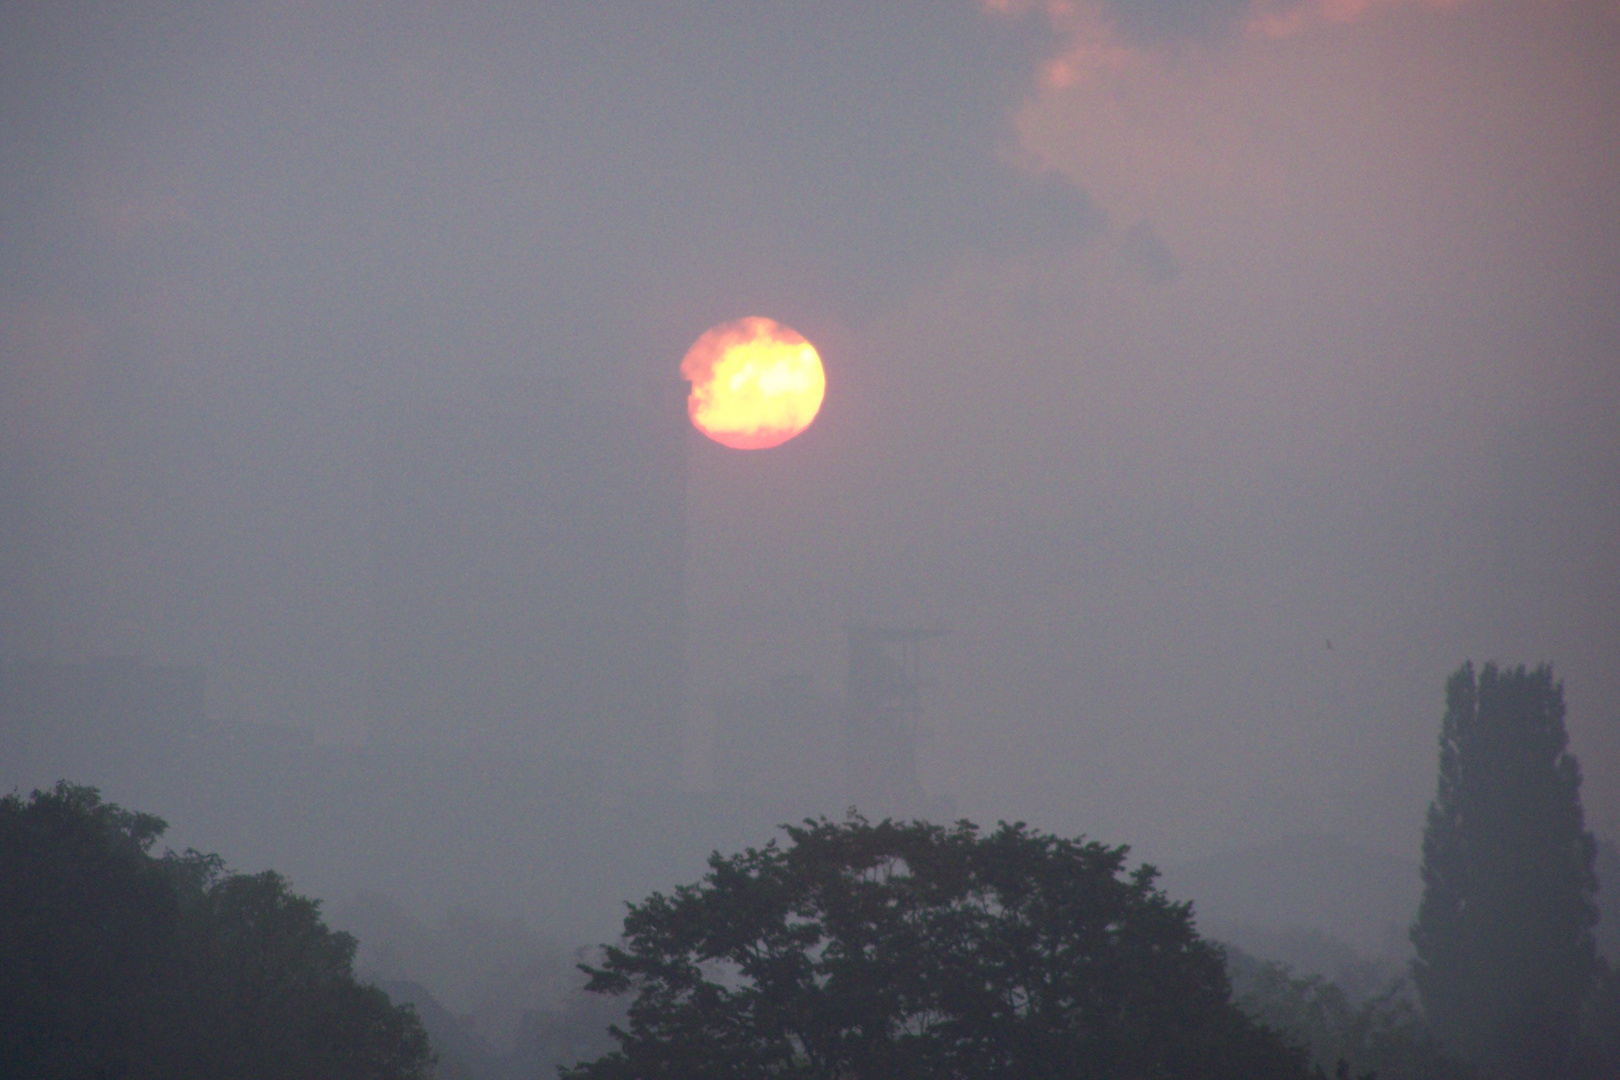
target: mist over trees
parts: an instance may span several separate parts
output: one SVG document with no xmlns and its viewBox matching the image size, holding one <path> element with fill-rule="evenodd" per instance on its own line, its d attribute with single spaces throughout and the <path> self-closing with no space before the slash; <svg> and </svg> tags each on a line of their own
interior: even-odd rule
<svg viewBox="0 0 1620 1080">
<path fill-rule="evenodd" d="M 1304 1069 L 1398 1080 L 1612 1076 L 1619 1061 L 1620 981 L 1596 949 L 1597 844 L 1583 822 L 1578 764 L 1568 749 L 1563 691 L 1548 665 L 1502 669 L 1488 662 L 1477 676 L 1467 663 L 1447 680 L 1437 790 L 1424 833 L 1421 904 L 1412 931 L 1412 979 L 1355 999 L 1331 982 L 1210 946 L 1193 931 L 1190 905 L 1174 905 L 1155 890 L 1150 867 L 1121 882 L 1125 849 L 1059 840 L 1009 825 L 982 839 L 973 826 L 817 821 L 786 830 L 790 844 L 713 857 L 705 880 L 631 906 L 622 947 L 610 947 L 587 989 L 631 998 L 628 1030 L 613 1029 L 620 1050 L 564 1073 L 572 1080 L 621 1080 L 632 1076 L 859 1075 L 1043 1076 L 1082 1062 L 1097 1075 L 1304 1075 Z"/>
<path fill-rule="evenodd" d="M 294 894 L 278 874 L 228 874 L 216 856 L 150 852 L 166 827 L 162 819 L 102 802 L 95 789 L 60 783 L 52 791 L 0 798 L 0 1074 L 13 1080 L 95 1077 L 164 1080 L 264 1080 L 288 1077 L 421 1080 L 431 1075 L 432 1057 L 426 1035 L 412 1011 L 394 1006 L 380 989 L 355 981 L 352 966 L 356 940 L 325 928 L 316 902 Z"/>
<path fill-rule="evenodd" d="M 1428 813 L 1411 979 L 1350 987 L 1224 946 L 1197 931 L 1193 904 L 1168 898 L 1148 865 L 1127 874 L 1125 849 L 1004 824 L 986 834 L 971 824 L 810 819 L 762 847 L 711 857 L 703 880 L 629 904 L 622 939 L 586 965 L 585 996 L 560 977 L 564 955 L 522 926 L 453 913 L 430 928 L 375 894 L 356 899 L 347 916 L 371 941 L 371 972 L 357 979 L 355 937 L 326 929 L 316 902 L 296 895 L 277 873 L 228 874 L 219 856 L 150 852 L 167 827 L 161 819 L 103 802 L 95 789 L 61 782 L 52 791 L 0 799 L 0 1075 L 24 1077 L 327 1077 L 508 1080 L 560 1071 L 565 1080 L 647 1080 L 658 1077 L 897 1077 L 1158 1076 L 1193 1079 L 1335 1076 L 1394 1080 L 1605 1080 L 1620 1062 L 1620 979 L 1596 949 L 1598 868 L 1615 863 L 1584 826 L 1578 763 L 1568 749 L 1563 691 L 1549 666 L 1505 668 L 1463 666 L 1447 680 L 1436 797 Z M 478 1016 L 448 1009 L 411 976 L 451 957 Z M 503 1030 L 515 1049 L 493 1053 L 489 1035 Z"/>
<path fill-rule="evenodd" d="M 1620 0 L 1001 0 L 340 3 L 0 2 L 0 797 L 16 792 L 0 879 L 0 1075 L 340 1075 L 432 1069 L 435 1080 L 529 1080 L 612 1054 L 632 997 L 583 990 L 626 913 L 764 845 L 783 821 L 980 822 L 1028 822 L 1033 837 L 1097 837 L 1164 871 L 1150 883 L 1224 959 L 1231 1008 L 1276 1032 L 1312 1071 L 1405 1080 L 1543 1071 L 1553 1080 L 1620 1078 L 1620 324 Z M 695 429 L 680 358 L 706 328 L 756 316 L 794 327 L 823 359 L 824 404 L 810 428 L 771 450 L 736 451 Z M 1470 656 L 1481 717 L 1485 658 L 1501 683 L 1549 658 L 1567 689 L 1567 777 L 1542 743 L 1517 753 L 1440 816 L 1428 907 L 1420 858 L 1447 676 Z M 903 941 L 930 980 L 972 970 L 949 904 L 893 885 L 940 944 Z M 1008 948 L 1018 926 L 987 916 L 970 931 Z M 1196 972 L 1164 1000 L 1218 1001 Z"/>
<path fill-rule="evenodd" d="M 1381 1080 L 1472 1080 L 1477 1074 L 1442 1048 L 1403 979 L 1382 987 L 1370 995 L 1355 995 L 1338 983 L 1316 975 L 1299 975 L 1283 963 L 1260 960 L 1227 944 L 1227 964 L 1237 1006 L 1251 1018 L 1308 1049 L 1311 1066 L 1327 1075 L 1341 1068 L 1357 1077 L 1371 1073 Z"/>
</svg>

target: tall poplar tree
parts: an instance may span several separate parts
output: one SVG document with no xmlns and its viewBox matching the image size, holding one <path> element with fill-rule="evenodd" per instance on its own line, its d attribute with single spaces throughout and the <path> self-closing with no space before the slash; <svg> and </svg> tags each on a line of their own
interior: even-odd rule
<svg viewBox="0 0 1620 1080">
<path fill-rule="evenodd" d="M 1423 896 L 1411 937 L 1416 953 L 1412 971 L 1425 1012 L 1439 1036 L 1489 1074 L 1512 1078 L 1544 1078 L 1564 1075 L 1583 1003 L 1590 993 L 1599 967 L 1592 930 L 1597 918 L 1594 839 L 1583 823 L 1578 762 L 1568 751 L 1563 690 L 1549 667 L 1500 669 L 1487 662 L 1477 676 L 1467 663 L 1448 679 L 1436 796 L 1428 811 L 1423 841 Z"/>
</svg>

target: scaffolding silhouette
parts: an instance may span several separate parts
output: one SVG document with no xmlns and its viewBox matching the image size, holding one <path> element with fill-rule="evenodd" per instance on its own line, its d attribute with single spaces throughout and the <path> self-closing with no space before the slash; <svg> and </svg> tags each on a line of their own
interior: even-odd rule
<svg viewBox="0 0 1620 1080">
<path fill-rule="evenodd" d="M 916 756 L 922 707 L 921 692 L 927 685 L 920 672 L 920 643 L 943 634 L 943 630 L 911 626 L 852 625 L 847 627 L 848 663 L 844 717 L 846 772 L 850 805 L 872 818 L 919 813 L 925 797 L 917 779 Z"/>
</svg>

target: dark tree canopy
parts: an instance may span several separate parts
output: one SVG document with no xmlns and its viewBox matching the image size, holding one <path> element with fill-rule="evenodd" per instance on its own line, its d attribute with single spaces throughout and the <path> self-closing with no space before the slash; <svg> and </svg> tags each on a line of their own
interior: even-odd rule
<svg viewBox="0 0 1620 1080">
<path fill-rule="evenodd" d="M 63 783 L 50 792 L 0 798 L 0 1075 L 12 1080 L 87 1078 L 250 1080 L 297 1077 L 313 1080 L 410 1080 L 428 1075 L 432 1060 L 425 1034 L 411 1011 L 393 1006 L 381 990 L 355 982 L 352 968 L 355 940 L 323 926 L 315 902 L 293 894 L 277 874 L 226 875 L 218 857 L 149 853 L 166 826 L 160 819 L 102 803 L 96 790 Z"/>
<path fill-rule="evenodd" d="M 634 995 L 618 1052 L 563 1072 L 571 1080 L 739 1079 L 772 1076 L 847 1080 L 1108 1078 L 1304 1078 L 1303 1056 L 1233 1006 L 1221 951 L 1195 934 L 1189 905 L 1173 903 L 1154 887 L 1151 867 L 1124 874 L 1126 849 L 1043 835 L 1013 824 L 982 836 L 973 824 L 871 823 L 854 818 L 786 828 L 789 843 L 712 858 L 704 881 L 630 906 L 621 947 L 609 947 L 600 968 L 586 967 L 591 991 Z"/>
<path fill-rule="evenodd" d="M 1477 674 L 1466 664 L 1449 678 L 1441 737 L 1437 794 L 1429 809 L 1423 843 L 1423 897 L 1411 935 L 1416 952 L 1413 973 L 1426 1014 L 1439 1036 L 1490 1074 L 1516 1078 L 1567 1076 L 1569 1053 L 1583 1007 L 1599 970 L 1592 930 L 1597 917 L 1594 839 L 1583 823 L 1578 763 L 1568 751 L 1563 694 L 1549 667 L 1500 669 L 1488 662 Z"/>
</svg>

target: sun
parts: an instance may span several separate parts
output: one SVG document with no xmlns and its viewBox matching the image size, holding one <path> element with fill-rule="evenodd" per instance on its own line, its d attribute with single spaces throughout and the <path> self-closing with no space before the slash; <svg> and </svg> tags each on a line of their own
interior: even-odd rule
<svg viewBox="0 0 1620 1080">
<path fill-rule="evenodd" d="M 806 429 L 817 416 L 825 394 L 825 374 L 817 351 L 802 335 L 767 318 L 749 317 L 713 326 L 694 342 L 681 363 L 681 373 L 691 384 L 687 410 L 695 427 L 717 443 L 736 449 L 764 449 L 782 444 Z"/>
</svg>

